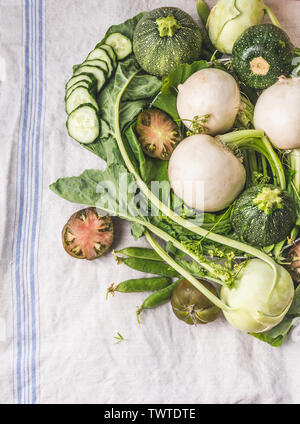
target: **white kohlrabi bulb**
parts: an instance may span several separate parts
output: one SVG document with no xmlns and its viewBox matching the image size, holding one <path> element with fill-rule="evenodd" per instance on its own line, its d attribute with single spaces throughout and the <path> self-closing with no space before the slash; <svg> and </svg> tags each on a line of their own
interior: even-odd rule
<svg viewBox="0 0 300 424">
<path fill-rule="evenodd" d="M 271 329 L 281 322 L 288 310 L 292 302 L 294 294 L 294 287 L 292 279 L 287 270 L 281 266 L 276 265 L 278 275 L 276 283 L 274 285 L 274 270 L 269 264 L 260 259 L 249 260 L 236 279 L 234 288 L 222 287 L 221 294 L 222 301 L 228 305 L 232 310 L 224 312 L 226 319 L 236 328 L 242 331 L 257 333 L 263 332 Z"/>
</svg>

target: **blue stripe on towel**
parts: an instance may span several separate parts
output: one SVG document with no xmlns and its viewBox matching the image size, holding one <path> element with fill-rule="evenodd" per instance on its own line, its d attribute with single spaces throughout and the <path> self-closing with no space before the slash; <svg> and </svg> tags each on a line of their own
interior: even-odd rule
<svg viewBox="0 0 300 424">
<path fill-rule="evenodd" d="M 43 14 L 43 7 L 42 0 L 39 0 L 38 11 L 38 22 L 39 30 L 38 45 L 39 67 L 39 76 L 38 85 L 39 83 L 38 110 L 36 140 L 35 163 L 35 167 L 36 173 L 34 183 L 33 217 L 32 236 L 31 240 L 30 261 L 30 282 L 32 295 L 31 300 L 31 310 L 33 327 L 32 330 L 32 360 L 31 364 L 32 372 L 32 402 L 36 403 L 36 346 L 37 342 L 36 337 L 36 312 L 35 279 L 35 252 L 37 229 L 39 206 L 40 180 L 39 179 L 40 152 L 41 130 L 42 108 L 43 104 Z"/>
<path fill-rule="evenodd" d="M 43 106 L 44 102 L 44 33 L 43 0 L 25 0 L 21 3 L 24 10 L 24 27 L 23 32 L 24 46 L 24 79 L 22 83 L 23 96 L 23 107 L 21 107 L 18 162 L 17 171 L 17 188 L 16 215 L 14 239 L 14 270 L 12 274 L 14 287 L 13 292 L 14 311 L 16 312 L 14 332 L 15 336 L 14 359 L 14 399 L 19 403 L 35 403 L 39 400 L 37 396 L 39 356 L 39 334 L 37 330 L 39 326 L 38 283 L 37 267 L 38 259 L 38 250 L 36 246 L 39 240 L 39 230 L 38 226 L 41 218 L 40 196 L 42 187 L 41 168 L 43 145 L 43 125 L 42 118 L 44 114 Z"/>
<path fill-rule="evenodd" d="M 22 307 L 21 288 L 20 260 L 21 250 L 22 235 L 23 219 L 24 199 L 25 163 L 25 142 L 28 119 L 29 89 L 29 10 L 27 2 L 25 5 L 25 88 L 24 111 L 22 133 L 21 156 L 21 168 L 19 192 L 19 216 L 17 224 L 17 234 L 16 257 L 16 273 L 15 277 L 16 281 L 17 320 L 17 362 L 16 366 L 17 382 L 17 399 L 18 403 L 22 403 L 22 350 L 23 352 L 22 343 L 22 326 L 21 311 Z"/>
</svg>

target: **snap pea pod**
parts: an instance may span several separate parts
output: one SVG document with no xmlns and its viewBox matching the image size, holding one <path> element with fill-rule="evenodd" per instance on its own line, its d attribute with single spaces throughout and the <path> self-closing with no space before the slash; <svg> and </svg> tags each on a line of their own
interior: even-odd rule
<svg viewBox="0 0 300 424">
<path fill-rule="evenodd" d="M 145 299 L 143 303 L 140 307 L 139 306 L 136 313 L 138 322 L 140 325 L 140 321 L 139 317 L 142 312 L 146 309 L 151 309 L 159 306 L 169 301 L 171 298 L 173 291 L 175 288 L 183 278 L 180 278 L 173 283 L 171 284 L 167 287 L 157 291 L 152 294 Z"/>
<path fill-rule="evenodd" d="M 158 261 L 162 261 L 161 257 L 157 254 L 155 250 L 149 248 L 131 247 L 127 247 L 116 252 L 116 253 L 120 253 L 126 256 L 136 258 L 144 259 L 148 259 Z"/>
<path fill-rule="evenodd" d="M 133 269 L 139 271 L 146 273 L 163 276 L 172 278 L 178 276 L 178 273 L 166 263 L 157 261 L 138 258 L 124 258 L 118 257 L 114 252 L 114 256 L 118 264 L 124 264 Z"/>
<path fill-rule="evenodd" d="M 171 284 L 171 279 L 167 277 L 153 277 L 149 278 L 130 279 L 120 283 L 117 286 L 113 284 L 108 288 L 106 297 L 107 299 L 110 292 L 113 296 L 117 290 L 117 292 L 128 293 L 154 291 L 162 289 L 167 287 Z"/>
</svg>

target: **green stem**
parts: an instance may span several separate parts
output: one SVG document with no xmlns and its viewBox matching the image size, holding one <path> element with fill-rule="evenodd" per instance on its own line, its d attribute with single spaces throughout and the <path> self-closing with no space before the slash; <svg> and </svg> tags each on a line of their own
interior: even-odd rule
<svg viewBox="0 0 300 424">
<path fill-rule="evenodd" d="M 241 141 L 248 138 L 262 138 L 264 135 L 264 131 L 258 130 L 248 129 L 250 130 L 243 130 L 235 131 L 222 135 L 217 136 L 217 138 L 223 142 L 223 143 L 228 144 L 236 142 Z"/>
<path fill-rule="evenodd" d="M 284 171 L 281 162 L 273 149 L 268 137 L 264 136 L 262 140 L 266 149 L 272 160 L 275 165 L 278 172 L 279 181 L 279 185 L 284 191 L 286 188 L 286 181 Z"/>
<path fill-rule="evenodd" d="M 262 166 L 262 170 L 264 177 L 268 177 L 268 170 L 266 157 L 263 155 L 261 155 Z"/>
<path fill-rule="evenodd" d="M 119 122 L 119 112 L 121 99 L 127 87 L 139 71 L 137 71 L 130 77 L 116 99 L 115 122 L 115 134 L 117 143 L 121 154 L 129 172 L 133 174 L 141 190 L 154 206 L 165 215 L 184 228 L 212 241 L 225 245 L 244 252 L 261 259 L 270 265 L 274 271 L 275 282 L 277 279 L 277 270 L 274 261 L 267 255 L 258 249 L 243 243 L 206 230 L 183 218 L 178 215 L 156 197 L 141 178 L 132 163 L 128 155 L 123 142 Z M 238 140 L 238 138 L 247 137 L 262 137 L 264 133 L 262 131 L 250 130 L 231 132 L 222 137 L 228 140 Z"/>
<path fill-rule="evenodd" d="M 210 12 L 210 9 L 204 0 L 196 0 L 196 8 L 199 16 L 205 28 Z"/>
<path fill-rule="evenodd" d="M 300 149 L 294 149 L 289 155 L 289 160 L 291 168 L 294 172 L 293 181 L 294 186 L 299 196 L 300 192 Z"/>
<path fill-rule="evenodd" d="M 249 162 L 250 174 L 250 178 L 252 183 L 255 182 L 254 172 L 258 172 L 258 167 L 256 153 L 255 151 L 250 150 L 248 153 Z"/>
<path fill-rule="evenodd" d="M 205 296 L 214 304 L 221 309 L 227 312 L 231 312 L 231 308 L 226 305 L 216 296 L 212 293 L 194 277 L 189 274 L 186 270 L 176 263 L 176 261 L 171 258 L 154 239 L 149 233 L 150 232 L 146 231 L 145 235 L 148 241 L 151 246 L 162 258 L 166 262 L 193 285 L 197 289 Z"/>
<path fill-rule="evenodd" d="M 235 140 L 229 136 L 228 138 L 226 133 L 225 135 L 219 136 L 217 137 L 222 141 L 226 143 L 231 149 L 239 148 L 244 149 L 255 150 L 263 155 L 268 161 L 271 167 L 275 184 L 279 186 L 282 190 L 286 189 L 286 180 L 284 170 L 282 164 L 277 155 L 273 149 L 269 140 L 265 135 L 261 138 L 238 138 Z M 246 130 L 249 131 L 255 131 L 253 130 Z M 240 133 L 237 130 L 236 133 Z"/>
<path fill-rule="evenodd" d="M 148 222 L 145 226 L 153 233 L 157 236 L 163 240 L 167 242 L 171 242 L 175 247 L 183 252 L 188 255 L 204 269 L 213 275 L 214 271 L 212 267 L 205 263 L 201 262 L 197 256 L 191 252 L 183 245 L 174 238 L 167 233 L 157 227 Z M 225 278 L 222 279 L 222 280 L 209 276 L 208 275 L 208 279 L 218 284 L 224 285 Z"/>
<path fill-rule="evenodd" d="M 251 187 L 251 174 L 249 162 L 248 153 L 247 151 L 242 151 L 243 157 L 243 164 L 245 168 L 246 172 L 246 182 L 245 186 L 248 188 L 250 185 Z"/>
<path fill-rule="evenodd" d="M 268 6 L 264 5 L 264 9 L 272 23 L 273 24 L 278 27 L 281 28 L 281 26 L 276 16 Z"/>
<path fill-rule="evenodd" d="M 154 234 L 166 242 L 171 242 L 175 247 L 183 252 L 189 256 L 210 274 L 207 279 L 221 285 L 226 285 L 224 281 L 225 281 L 225 277 L 221 279 L 213 277 L 214 273 L 214 269 L 206 263 L 201 262 L 197 256 L 191 252 L 183 245 L 177 240 L 164 231 L 150 223 L 149 221 L 145 221 L 136 217 L 128 217 L 125 215 L 119 214 L 118 216 L 122 219 L 129 220 L 145 227 Z M 122 264 L 124 259 L 117 256 L 115 250 L 112 251 L 114 258 L 118 264 Z M 106 208 L 105 210 L 101 205 L 101 209 L 102 209 L 111 214 L 114 212 Z"/>
</svg>

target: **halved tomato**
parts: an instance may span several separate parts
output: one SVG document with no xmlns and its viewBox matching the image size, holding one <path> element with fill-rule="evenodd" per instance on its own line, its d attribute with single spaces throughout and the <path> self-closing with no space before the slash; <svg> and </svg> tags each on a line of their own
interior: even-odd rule
<svg viewBox="0 0 300 424">
<path fill-rule="evenodd" d="M 79 211 L 72 215 L 63 229 L 62 234 L 63 245 L 67 253 L 76 258 L 92 260 L 101 256 L 108 251 L 112 244 L 114 239 L 113 224 L 111 217 L 108 215 L 104 216 L 100 215 L 95 207 L 91 207 Z"/>
<path fill-rule="evenodd" d="M 138 116 L 136 130 L 139 136 L 139 141 L 145 154 L 151 157 L 165 160 L 169 160 L 173 151 L 182 138 L 179 127 L 177 125 L 166 113 L 158 109 L 143 110 Z"/>
</svg>

